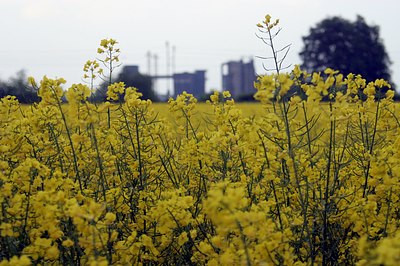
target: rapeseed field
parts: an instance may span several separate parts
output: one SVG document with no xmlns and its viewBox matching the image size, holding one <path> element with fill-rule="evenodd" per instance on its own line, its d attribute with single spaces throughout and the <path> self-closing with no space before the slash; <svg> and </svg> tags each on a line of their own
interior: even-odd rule
<svg viewBox="0 0 400 266">
<path fill-rule="evenodd" d="M 184 93 L 162 105 L 143 100 L 135 88 L 126 87 L 122 82 L 108 86 L 108 102 L 98 105 L 89 102 L 91 87 L 78 83 L 64 90 L 65 80 L 44 77 L 40 82 L 30 79 L 42 101 L 31 106 L 23 106 L 11 95 L 0 100 L 0 265 L 295 265 L 396 265 L 400 259 L 400 133 L 399 106 L 393 102 L 394 91 L 388 90 L 378 99 L 376 94 L 391 86 L 385 80 L 366 82 L 360 75 L 344 75 L 328 68 L 322 73 L 307 73 L 296 66 L 291 72 L 260 76 L 255 84 L 257 104 L 236 104 L 228 91 L 214 93 L 207 103 L 201 104 L 189 93 Z M 101 52 L 112 51 L 115 41 L 103 40 Z M 285 98 L 296 85 L 306 97 L 295 94 Z M 266 17 L 265 25 L 268 29 L 277 24 Z M 61 103 L 64 95 L 69 104 Z M 321 104 L 322 97 L 329 99 Z"/>
</svg>

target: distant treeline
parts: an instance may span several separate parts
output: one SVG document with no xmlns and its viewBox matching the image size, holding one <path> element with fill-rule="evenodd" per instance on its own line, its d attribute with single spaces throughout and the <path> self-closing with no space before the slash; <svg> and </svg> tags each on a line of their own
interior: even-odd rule
<svg viewBox="0 0 400 266">
<path fill-rule="evenodd" d="M 28 84 L 28 77 L 25 70 L 19 70 L 15 75 L 11 77 L 7 80 L 0 80 L 0 99 L 8 95 L 16 96 L 19 102 L 28 104 L 30 103 L 39 102 L 41 98 L 37 95 L 38 91 L 34 88 Z M 143 95 L 142 99 L 150 99 L 155 102 L 159 101 L 157 96 L 152 89 L 152 82 L 150 77 L 143 75 L 139 74 L 129 77 L 123 75 L 121 72 L 112 82 L 124 82 L 127 87 L 136 87 Z M 94 92 L 89 99 L 89 101 L 94 102 L 102 102 L 106 101 L 107 96 L 107 92 L 108 82 L 102 82 Z"/>
<path fill-rule="evenodd" d="M 24 70 L 20 70 L 14 75 L 16 76 L 11 77 L 6 81 L 0 79 L 0 98 L 10 95 L 16 96 L 19 102 L 24 103 L 31 103 L 40 101 L 40 97 L 37 95 L 37 91 L 35 89 L 28 85 L 28 81 L 26 73 Z"/>
<path fill-rule="evenodd" d="M 20 70 L 6 81 L 0 80 L 0 99 L 8 95 L 16 96 L 19 102 L 28 104 L 40 101 L 41 98 L 37 95 L 37 90 L 28 84 L 28 78 L 24 70 Z M 156 94 L 153 92 L 151 78 L 145 75 L 138 74 L 131 77 L 124 76 L 121 72 L 112 82 L 124 82 L 127 87 L 131 86 L 139 89 L 137 90 L 143 94 L 142 99 L 151 99 L 154 103 L 160 101 Z M 102 82 L 88 100 L 92 102 L 102 102 L 106 101 L 107 95 L 106 96 L 108 82 Z M 292 95 L 297 95 L 304 99 L 307 97 L 303 91 L 298 86 L 293 86 L 288 92 L 284 99 L 288 101 Z M 239 95 L 235 100 L 238 102 L 252 102 L 256 101 L 253 96 L 253 94 Z M 208 100 L 213 92 L 210 92 L 199 98 L 198 101 L 204 101 Z M 394 101 L 400 101 L 400 95 L 395 91 Z M 377 98 L 381 98 L 386 91 L 384 91 L 381 96 L 377 95 Z M 328 100 L 328 98 L 326 97 L 321 100 Z"/>
</svg>

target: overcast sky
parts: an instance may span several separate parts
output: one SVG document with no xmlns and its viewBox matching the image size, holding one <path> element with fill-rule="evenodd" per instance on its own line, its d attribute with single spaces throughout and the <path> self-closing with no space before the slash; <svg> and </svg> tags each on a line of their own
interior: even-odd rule
<svg viewBox="0 0 400 266">
<path fill-rule="evenodd" d="M 380 26 L 380 33 L 392 62 L 391 69 L 394 82 L 400 85 L 400 43 L 399 28 L 397 24 L 400 8 L 400 0 L 329 0 L 228 0 L 79 0 L 0 0 L 0 79 L 4 80 L 15 74 L 18 70 L 25 69 L 29 75 L 39 79 L 44 75 L 52 78 L 63 77 L 68 81 L 67 85 L 80 82 L 83 75 L 82 68 L 85 62 L 96 58 L 96 51 L 101 39 L 114 38 L 120 43 L 122 63 L 139 65 L 141 73 L 147 73 L 146 53 L 150 51 L 154 54 L 158 54 L 158 74 L 166 74 L 166 41 L 176 48 L 175 72 L 192 71 L 199 69 L 207 70 L 206 90 L 221 89 L 220 65 L 230 60 L 248 60 L 257 56 L 270 56 L 270 51 L 255 35 L 258 31 L 256 25 L 267 14 L 280 19 L 282 31 L 276 40 L 276 45 L 281 46 L 291 43 L 291 50 L 286 60 L 287 65 L 301 63 L 298 54 L 303 45 L 301 37 L 307 35 L 311 27 L 328 16 L 339 16 L 354 21 L 357 14 L 364 17 L 367 23 Z M 261 60 L 256 58 L 256 72 L 262 74 Z M 165 92 L 165 85 L 159 83 L 159 92 Z"/>
</svg>

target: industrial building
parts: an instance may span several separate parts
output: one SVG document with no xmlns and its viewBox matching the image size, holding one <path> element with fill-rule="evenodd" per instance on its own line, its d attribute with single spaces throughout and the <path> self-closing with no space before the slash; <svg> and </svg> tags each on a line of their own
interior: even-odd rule
<svg viewBox="0 0 400 266">
<path fill-rule="evenodd" d="M 127 65 L 123 66 L 122 70 L 122 74 L 125 76 L 134 76 L 140 74 L 139 71 L 139 66 L 137 65 Z"/>
<path fill-rule="evenodd" d="M 221 65 L 222 79 L 222 89 L 230 91 L 233 98 L 238 98 L 243 96 L 250 95 L 255 93 L 254 84 L 256 80 L 256 76 L 253 59 L 246 63 L 241 60 L 239 61 L 230 61 L 225 63 Z"/>
<path fill-rule="evenodd" d="M 198 70 L 193 73 L 189 73 L 187 72 L 183 73 L 179 73 L 173 74 L 174 92 L 174 97 L 175 97 L 180 94 L 181 94 L 185 91 L 192 94 L 198 99 L 203 96 L 204 96 L 205 92 L 205 70 Z"/>
</svg>

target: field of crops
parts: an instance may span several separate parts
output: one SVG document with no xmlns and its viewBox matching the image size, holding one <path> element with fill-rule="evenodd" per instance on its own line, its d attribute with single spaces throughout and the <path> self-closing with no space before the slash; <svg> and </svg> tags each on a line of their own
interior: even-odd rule
<svg viewBox="0 0 400 266">
<path fill-rule="evenodd" d="M 394 265 L 399 261 L 400 247 L 399 219 L 400 213 L 400 137 L 399 106 L 392 102 L 393 92 L 389 90 L 383 99 L 375 99 L 376 92 L 388 85 L 382 79 L 367 84 L 360 76 L 350 75 L 346 77 L 328 69 L 323 76 L 318 74 L 309 75 L 296 67 L 292 73 L 262 76 L 256 85 L 258 104 L 236 104 L 227 92 L 215 93 L 206 104 L 198 104 L 191 94 L 183 94 L 163 105 L 142 100 L 134 88 L 125 88 L 123 84 L 108 87 L 110 100 L 123 93 L 124 102 L 96 105 L 86 101 L 91 91 L 86 85 L 74 85 L 64 92 L 62 88 L 63 80 L 44 78 L 38 86 L 41 103 L 23 107 L 12 97 L 2 98 L 0 104 L 0 265 L 60 264 L 73 265 L 143 265 L 165 264 L 172 265 L 297 265 L 322 264 Z M 306 101 L 295 95 L 287 101 L 279 101 L 293 85 L 299 85 L 307 96 Z M 320 104 L 321 97 L 328 95 L 330 101 Z M 271 95 L 275 95 L 278 101 L 270 102 Z M 61 103 L 64 94 L 69 104 Z M 361 94 L 366 97 L 366 101 L 359 101 Z"/>
<path fill-rule="evenodd" d="M 393 102 L 394 92 L 386 81 L 379 79 L 370 83 L 358 75 L 343 75 L 331 69 L 318 73 L 306 73 L 297 66 L 289 73 L 283 73 L 275 60 L 276 74 L 261 75 L 255 84 L 257 104 L 236 104 L 228 91 L 211 94 L 209 101 L 201 104 L 190 94 L 184 93 L 164 104 L 155 104 L 142 98 L 137 89 L 120 82 L 113 83 L 112 74 L 121 54 L 114 39 L 101 40 L 98 50 L 100 61 L 109 72 L 102 70 L 98 61 L 87 61 L 84 67 L 86 85 L 76 83 L 65 89 L 66 80 L 43 77 L 40 83 L 29 77 L 29 84 L 38 90 L 39 103 L 23 107 L 13 96 L 2 97 L 0 104 L 0 265 L 291 265 L 398 265 L 400 258 L 400 106 Z M 108 80 L 107 102 L 95 105 L 87 99 L 94 91 L 94 79 Z M 272 46 L 271 30 L 279 23 L 267 15 L 259 27 L 269 34 Z"/>
</svg>

